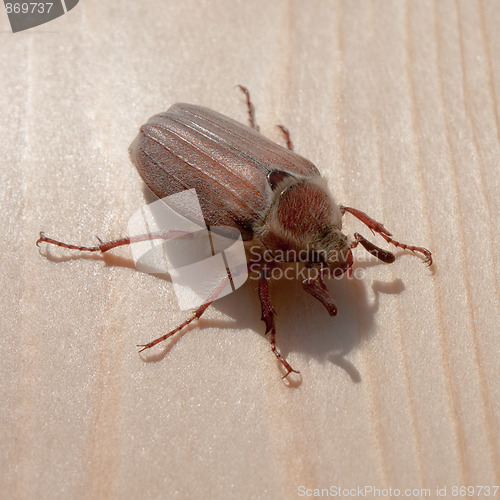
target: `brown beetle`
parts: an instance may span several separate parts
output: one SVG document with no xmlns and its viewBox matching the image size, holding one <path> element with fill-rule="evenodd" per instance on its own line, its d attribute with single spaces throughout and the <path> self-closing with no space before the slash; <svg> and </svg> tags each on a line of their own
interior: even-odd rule
<svg viewBox="0 0 500 500">
<path fill-rule="evenodd" d="M 324 282 L 326 276 L 339 276 L 351 269 L 353 262 L 352 249 L 361 244 L 368 252 L 387 264 L 396 260 L 393 254 L 376 246 L 357 233 L 351 242 L 342 232 L 342 216 L 348 211 L 390 243 L 398 247 L 423 254 L 427 263 L 432 264 L 431 252 L 425 248 L 400 243 L 379 223 L 360 210 L 337 205 L 330 196 L 325 181 L 312 163 L 294 152 L 288 131 L 280 125 L 288 145 L 287 149 L 269 140 L 258 132 L 248 90 L 240 86 L 246 97 L 251 128 L 207 108 L 188 104 L 175 104 L 168 111 L 154 116 L 143 126 L 130 148 L 131 159 L 145 182 L 158 197 L 162 198 L 187 189 L 195 188 L 205 220 L 200 222 L 210 226 L 228 226 L 238 229 L 247 245 L 252 248 L 252 258 L 248 263 L 257 274 L 258 291 L 262 309 L 262 318 L 270 335 L 271 349 L 286 371 L 284 377 L 295 371 L 276 349 L 274 312 L 269 295 L 269 271 L 281 262 L 301 262 L 318 270 L 315 276 L 302 282 L 303 289 L 322 303 L 330 315 L 336 315 L 337 310 Z M 156 234 L 128 237 L 91 247 L 76 246 L 54 240 L 41 233 L 37 245 L 43 242 L 81 251 L 100 252 L 146 239 L 165 238 L 165 234 Z M 170 332 L 147 344 L 138 346 L 145 350 L 168 338 L 202 315 L 219 294 L 225 283 L 221 283 L 210 296 L 186 321 Z"/>
</svg>

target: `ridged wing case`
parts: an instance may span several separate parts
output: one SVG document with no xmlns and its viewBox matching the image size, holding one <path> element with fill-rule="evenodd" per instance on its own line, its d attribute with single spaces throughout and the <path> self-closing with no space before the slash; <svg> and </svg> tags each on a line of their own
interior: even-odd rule
<svg viewBox="0 0 500 500">
<path fill-rule="evenodd" d="M 258 132 L 210 109 L 195 105 L 181 103 L 173 105 L 168 111 L 153 116 L 143 127 L 130 147 L 131 158 L 145 182 L 158 197 L 162 198 L 195 187 L 206 223 L 210 226 L 229 226 L 238 228 L 245 240 L 251 239 L 256 223 L 265 216 L 273 199 L 273 194 L 268 178 L 269 173 L 277 170 L 287 172 L 298 177 L 319 177 L 320 173 L 311 162 L 291 151 L 271 141 Z"/>
</svg>

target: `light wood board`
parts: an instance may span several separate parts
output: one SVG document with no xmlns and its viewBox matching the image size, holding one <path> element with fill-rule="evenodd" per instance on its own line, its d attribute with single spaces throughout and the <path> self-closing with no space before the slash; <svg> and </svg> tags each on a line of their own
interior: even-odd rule
<svg viewBox="0 0 500 500">
<path fill-rule="evenodd" d="M 264 1 L 83 1 L 57 21 L 13 35 L 4 12 L 0 14 L 0 124 L 1 343 L 0 496 L 7 499 L 194 498 L 295 498 L 307 488 L 410 488 L 415 499 L 445 487 L 450 498 L 453 486 L 491 486 L 500 483 L 500 334 L 499 330 L 500 166 L 500 2 L 494 0 Z M 143 183 L 128 158 L 127 149 L 142 122 L 176 102 L 199 103 L 246 123 L 246 107 L 235 85 L 244 84 L 251 90 L 261 131 L 279 142 L 278 123 L 288 125 L 297 151 L 318 165 L 339 202 L 362 209 L 381 221 L 400 240 L 431 248 L 436 265 L 432 273 L 416 257 L 398 251 L 394 265 L 378 264 L 356 249 L 360 278 L 329 283 L 340 312 L 334 319 L 295 282 L 276 282 L 271 290 L 278 315 L 278 346 L 302 376 L 302 383 L 293 389 L 284 384 L 264 333 L 254 282 L 214 304 L 200 323 L 175 341 L 155 351 L 153 361 L 142 361 L 135 346 L 169 331 L 187 316 L 178 309 L 171 282 L 137 272 L 126 248 L 104 259 L 34 246 L 40 229 L 53 237 L 84 245 L 125 235 L 128 218 L 144 204 Z M 372 235 L 351 217 L 346 217 L 346 231 Z"/>
</svg>

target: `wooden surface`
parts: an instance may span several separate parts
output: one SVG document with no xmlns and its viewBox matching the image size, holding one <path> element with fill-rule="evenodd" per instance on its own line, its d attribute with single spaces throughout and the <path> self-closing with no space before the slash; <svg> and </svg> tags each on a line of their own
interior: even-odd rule
<svg viewBox="0 0 500 500">
<path fill-rule="evenodd" d="M 4 12 L 1 17 L 0 233 L 2 237 L 0 472 L 0 496 L 7 499 L 186 498 L 295 498 L 305 488 L 429 488 L 433 498 L 438 488 L 466 485 L 491 486 L 500 482 L 499 286 L 500 146 L 500 2 L 495 0 L 261 1 L 106 2 L 87 0 L 56 21 L 13 36 Z M 34 246 L 39 232 L 82 245 L 124 235 L 129 217 L 145 203 L 142 182 L 128 158 L 127 148 L 146 118 L 180 101 L 205 105 L 245 123 L 246 109 L 236 84 L 250 87 L 262 132 L 278 141 L 277 123 L 288 125 L 297 151 L 319 166 L 338 201 L 361 209 L 382 221 L 398 239 L 431 248 L 437 265 L 432 273 L 415 257 L 400 252 L 394 265 L 378 264 L 356 249 L 360 278 L 329 283 L 340 312 L 333 320 L 296 282 L 273 283 L 272 293 L 278 315 L 278 346 L 303 376 L 296 388 L 285 387 L 266 338 L 253 282 L 215 304 L 196 328 L 158 350 L 147 363 L 137 355 L 135 344 L 146 342 L 176 326 L 187 316 L 178 309 L 171 283 L 136 271 L 126 249 L 104 259 Z M 368 229 L 346 217 L 346 230 L 370 236 Z"/>
</svg>

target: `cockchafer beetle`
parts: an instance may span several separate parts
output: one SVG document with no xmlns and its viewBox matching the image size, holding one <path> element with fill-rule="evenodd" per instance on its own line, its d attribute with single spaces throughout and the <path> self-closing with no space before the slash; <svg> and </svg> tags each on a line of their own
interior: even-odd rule
<svg viewBox="0 0 500 500">
<path fill-rule="evenodd" d="M 357 232 L 351 242 L 342 232 L 342 217 L 347 212 L 353 215 L 388 242 L 403 249 L 422 254 L 429 266 L 433 262 L 429 249 L 397 242 L 383 225 L 358 209 L 337 205 L 333 200 L 319 171 L 311 162 L 295 153 L 287 128 L 280 126 L 287 144 L 287 149 L 271 141 L 259 133 L 249 93 L 245 87 L 239 86 L 246 98 L 250 128 L 216 112 L 200 106 L 180 103 L 174 105 L 167 111 L 154 116 L 144 125 L 130 147 L 130 156 L 138 171 L 149 187 L 160 199 L 187 189 L 195 188 L 207 226 L 229 226 L 237 229 L 248 246 L 259 249 L 248 263 L 257 274 L 258 290 L 266 332 L 270 334 L 271 349 L 284 368 L 286 377 L 292 372 L 298 373 L 279 352 L 276 346 L 275 313 L 269 295 L 269 273 L 279 260 L 254 257 L 265 255 L 287 255 L 282 261 L 300 262 L 319 270 L 314 277 L 303 280 L 302 285 L 305 291 L 321 302 L 332 317 L 338 313 L 324 281 L 325 276 L 338 276 L 351 271 L 353 263 L 352 249 L 360 244 L 371 254 L 387 264 L 396 260 L 393 254 L 376 246 Z M 160 234 L 127 237 L 90 247 L 67 244 L 47 237 L 41 232 L 37 244 L 44 242 L 75 250 L 90 252 L 105 252 L 116 247 L 147 239 L 165 237 Z M 183 323 L 168 333 L 146 344 L 138 346 L 143 351 L 167 339 L 201 316 L 220 293 L 222 282 L 201 306 Z"/>
</svg>

